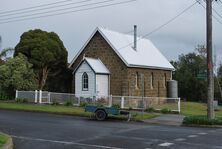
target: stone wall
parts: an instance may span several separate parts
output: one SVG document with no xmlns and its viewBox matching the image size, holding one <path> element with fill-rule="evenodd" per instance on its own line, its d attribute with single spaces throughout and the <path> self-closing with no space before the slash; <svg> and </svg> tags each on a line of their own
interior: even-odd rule
<svg viewBox="0 0 222 149">
<path fill-rule="evenodd" d="M 167 95 L 166 82 L 167 80 L 171 80 L 171 71 L 163 70 L 148 69 L 134 68 L 128 68 L 127 71 L 128 90 L 128 94 L 126 91 L 126 95 L 131 96 L 142 96 L 142 87 L 141 74 L 145 75 L 144 76 L 144 96 L 147 97 L 166 97 Z M 138 80 L 138 85 L 136 88 L 136 75 L 137 73 L 139 77 Z M 153 72 L 153 87 L 151 84 L 151 75 Z"/>
<path fill-rule="evenodd" d="M 166 80 L 170 80 L 171 76 L 171 71 L 157 70 L 137 68 L 128 68 L 115 52 L 100 34 L 101 33 L 97 32 L 78 57 L 72 66 L 72 67 L 74 71 L 83 58 L 84 53 L 85 57 L 98 58 L 104 63 L 111 73 L 110 76 L 110 94 L 112 95 L 123 96 L 141 96 L 142 94 L 141 79 L 140 74 L 144 74 L 144 91 L 145 89 L 144 95 L 150 97 L 150 96 L 157 97 L 165 97 L 166 95 L 166 86 L 165 88 L 163 81 L 164 77 L 164 73 L 166 76 Z M 150 81 L 150 77 L 152 72 L 153 72 L 154 80 L 154 84 L 153 88 L 151 88 Z M 138 88 L 136 88 L 135 82 L 136 74 L 137 72 L 139 77 L 138 80 Z M 75 77 L 73 77 L 72 89 L 74 93 L 75 91 L 75 85 L 74 87 L 75 81 Z"/>
</svg>

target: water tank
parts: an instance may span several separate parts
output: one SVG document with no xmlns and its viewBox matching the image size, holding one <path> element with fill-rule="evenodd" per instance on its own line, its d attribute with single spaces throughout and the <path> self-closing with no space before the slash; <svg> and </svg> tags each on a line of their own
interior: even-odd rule
<svg viewBox="0 0 222 149">
<path fill-rule="evenodd" d="M 170 98 L 178 98 L 178 82 L 175 80 L 170 80 L 168 81 L 167 82 L 167 97 Z"/>
</svg>

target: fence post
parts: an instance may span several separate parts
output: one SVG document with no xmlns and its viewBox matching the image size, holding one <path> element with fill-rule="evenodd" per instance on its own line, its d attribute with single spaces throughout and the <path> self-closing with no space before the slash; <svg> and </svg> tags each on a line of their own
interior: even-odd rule
<svg viewBox="0 0 222 149">
<path fill-rule="evenodd" d="M 112 107 L 112 95 L 110 95 L 109 98 L 109 107 Z"/>
<path fill-rule="evenodd" d="M 122 96 L 121 99 L 121 109 L 125 108 L 124 107 L 124 96 Z"/>
<path fill-rule="evenodd" d="M 42 90 L 39 90 L 39 102 L 41 105 L 42 101 Z"/>
<path fill-rule="evenodd" d="M 80 106 L 80 97 L 78 97 L 78 106 Z"/>
<path fill-rule="evenodd" d="M 178 98 L 178 112 L 180 113 L 181 108 L 180 107 L 181 103 L 180 105 L 180 98 Z"/>
<path fill-rule="evenodd" d="M 16 99 L 18 98 L 18 90 L 16 90 L 15 100 Z"/>
<path fill-rule="evenodd" d="M 35 90 L 35 101 L 33 102 L 37 103 L 38 101 L 36 100 L 38 100 L 37 96 L 38 98 L 38 92 L 39 91 Z"/>
<path fill-rule="evenodd" d="M 51 95 L 49 91 L 48 93 L 48 102 L 50 105 L 51 102 L 51 100 L 50 97 L 51 99 L 50 95 Z"/>
</svg>

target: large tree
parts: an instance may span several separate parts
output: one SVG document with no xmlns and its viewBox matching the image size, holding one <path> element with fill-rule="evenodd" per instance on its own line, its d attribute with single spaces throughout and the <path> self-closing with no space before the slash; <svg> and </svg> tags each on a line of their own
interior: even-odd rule
<svg viewBox="0 0 222 149">
<path fill-rule="evenodd" d="M 176 70 L 173 75 L 174 79 L 178 80 L 178 88 L 180 97 L 190 100 L 202 100 L 202 101 L 207 99 L 207 90 L 206 71 L 206 66 L 207 68 L 206 61 L 206 57 L 203 51 L 203 47 L 199 47 L 195 50 L 198 52 L 188 53 L 189 54 L 179 56 L 179 60 L 177 61 L 172 62 Z"/>
<path fill-rule="evenodd" d="M 0 66 L 0 86 L 1 92 L 2 92 L 10 96 L 13 96 L 16 89 L 19 90 L 31 90 L 36 88 L 36 84 L 35 77 L 34 73 L 32 69 L 32 64 L 29 63 L 24 55 L 20 54 L 14 58 L 8 59 L 4 64 Z"/>
<path fill-rule="evenodd" d="M 36 74 L 38 82 L 38 87 L 41 91 L 42 90 L 46 83 L 46 81 L 49 75 L 50 76 L 54 77 L 57 75 L 63 70 L 67 68 L 67 51 L 59 37 L 56 33 L 43 31 L 39 29 L 34 29 L 36 30 L 31 30 L 22 34 L 20 41 L 16 46 L 14 56 L 18 55 L 18 53 L 22 53 L 23 54 L 27 57 L 29 62 L 33 64 L 33 69 Z"/>
</svg>

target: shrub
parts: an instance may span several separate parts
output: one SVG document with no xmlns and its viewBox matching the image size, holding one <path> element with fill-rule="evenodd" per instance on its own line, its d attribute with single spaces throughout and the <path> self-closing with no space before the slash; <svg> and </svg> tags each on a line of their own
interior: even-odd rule
<svg viewBox="0 0 222 149">
<path fill-rule="evenodd" d="M 188 116 L 190 117 L 185 117 L 183 120 L 183 124 L 189 124 L 204 125 L 222 125 L 222 119 L 214 119 L 210 120 L 205 116 Z"/>
<path fill-rule="evenodd" d="M 148 107 L 150 108 L 146 108 L 145 111 L 148 112 L 155 112 L 155 109 L 152 107 Z"/>
<path fill-rule="evenodd" d="M 16 100 L 17 103 L 28 103 L 28 99 L 18 98 Z"/>
<path fill-rule="evenodd" d="M 58 101 L 54 101 L 53 100 L 52 105 L 56 105 L 54 106 L 59 105 L 59 102 Z"/>
<path fill-rule="evenodd" d="M 73 106 L 73 102 L 69 100 L 70 101 L 66 101 L 65 103 L 65 106 Z"/>
<path fill-rule="evenodd" d="M 0 93 L 0 100 L 9 100 L 10 99 L 9 96 L 3 93 Z"/>
<path fill-rule="evenodd" d="M 120 105 L 116 104 L 113 104 L 112 107 L 115 108 L 120 109 Z"/>
<path fill-rule="evenodd" d="M 87 102 L 80 102 L 80 107 L 85 107 L 87 104 Z"/>
<path fill-rule="evenodd" d="M 161 113 L 166 114 L 167 113 L 171 113 L 171 110 L 166 108 L 162 108 L 164 109 L 161 109 Z"/>
<path fill-rule="evenodd" d="M 129 110 L 133 110 L 133 108 L 131 107 L 129 107 Z"/>
</svg>

